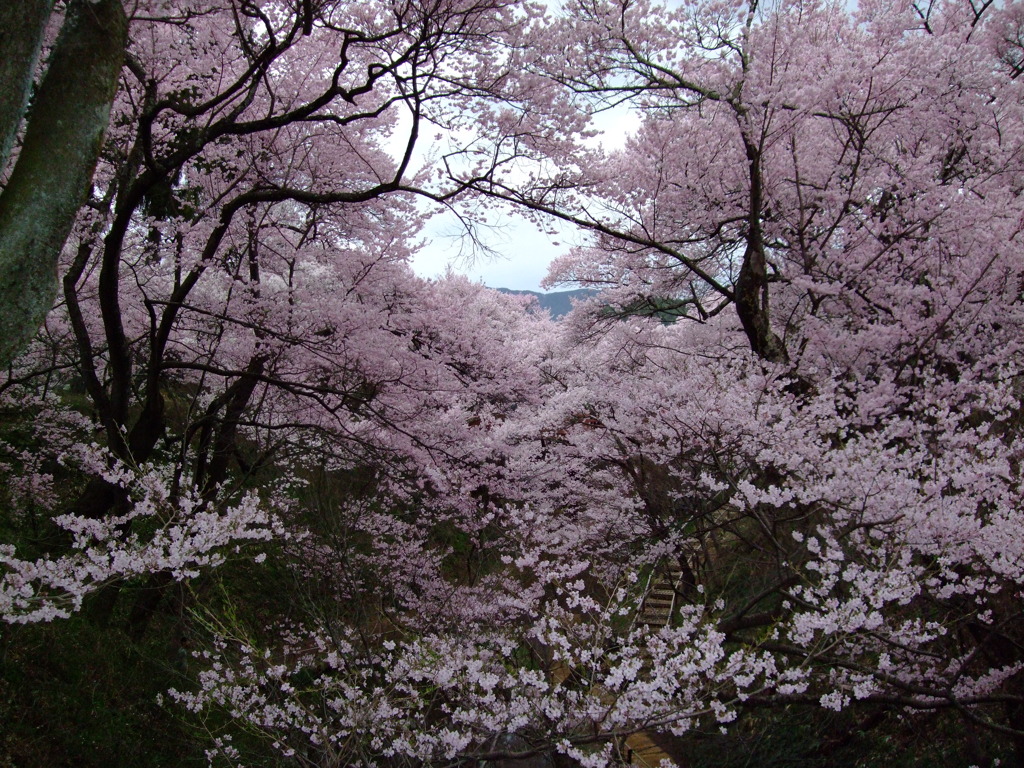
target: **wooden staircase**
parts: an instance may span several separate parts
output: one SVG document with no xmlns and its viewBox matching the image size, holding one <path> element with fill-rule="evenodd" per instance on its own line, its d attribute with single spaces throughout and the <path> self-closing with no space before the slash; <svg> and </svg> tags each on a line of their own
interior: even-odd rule
<svg viewBox="0 0 1024 768">
<path fill-rule="evenodd" d="M 668 567 L 653 572 L 649 578 L 646 593 L 637 617 L 638 622 L 653 628 L 667 627 L 671 622 L 676 609 L 682 578 L 682 571 L 677 563 L 672 562 Z"/>
<path fill-rule="evenodd" d="M 682 580 L 682 571 L 675 562 L 653 572 L 648 580 L 645 596 L 634 621 L 656 629 L 670 625 L 678 604 L 679 590 Z M 660 768 L 662 761 L 668 761 L 682 768 L 686 768 L 685 764 L 674 758 L 657 745 L 648 732 L 638 732 L 627 736 L 619 746 L 629 765 L 639 768 Z M 565 682 L 572 672 L 566 663 L 559 661 L 550 668 L 551 677 L 557 685 Z"/>
<path fill-rule="evenodd" d="M 631 735 L 624 740 L 627 750 L 627 757 L 629 765 L 644 768 L 658 768 L 663 761 L 671 761 L 679 766 L 678 761 L 673 761 L 671 757 L 654 742 L 647 732 L 640 732 Z"/>
<path fill-rule="evenodd" d="M 649 578 L 645 596 L 635 621 L 656 629 L 670 625 L 676 610 L 682 578 L 682 570 L 676 562 L 672 561 L 667 567 L 654 571 Z M 650 734 L 642 731 L 625 738 L 626 753 L 629 764 L 641 768 L 659 768 L 663 760 L 680 764 L 653 741 Z"/>
</svg>

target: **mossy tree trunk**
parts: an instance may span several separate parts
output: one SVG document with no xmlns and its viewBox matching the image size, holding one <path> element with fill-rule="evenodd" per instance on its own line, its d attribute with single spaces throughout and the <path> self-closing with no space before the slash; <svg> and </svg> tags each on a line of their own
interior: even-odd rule
<svg viewBox="0 0 1024 768">
<path fill-rule="evenodd" d="M 6 366 L 33 337 L 51 307 L 57 288 L 56 273 L 59 255 L 81 205 L 86 201 L 116 92 L 127 39 L 127 21 L 121 0 L 70 0 L 67 15 L 32 104 L 17 161 L 0 196 L 0 365 Z M 0 39 L 0 159 L 6 163 L 24 115 L 40 45 L 53 0 L 21 0 L 0 5 L 0 22 L 7 31 Z"/>
<path fill-rule="evenodd" d="M 30 96 L 32 83 L 47 23 L 53 7 L 53 0 L 23 0 L 19 3 L 11 2 L 0 5 L 0 91 L 0 172 L 6 167 Z"/>
</svg>

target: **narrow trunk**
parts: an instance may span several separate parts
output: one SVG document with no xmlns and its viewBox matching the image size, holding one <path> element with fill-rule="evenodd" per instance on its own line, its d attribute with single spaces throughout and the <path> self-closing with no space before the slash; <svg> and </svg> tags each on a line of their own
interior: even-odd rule
<svg viewBox="0 0 1024 768">
<path fill-rule="evenodd" d="M 214 504 L 221 484 L 228 476 L 229 460 L 237 441 L 238 423 L 254 392 L 267 361 L 266 355 L 258 355 L 251 360 L 244 374 L 232 384 L 224 394 L 224 401 L 217 406 L 224 406 L 224 414 L 217 425 L 216 436 L 209 447 L 209 461 L 201 454 L 197 467 L 197 482 L 202 483 L 202 497 L 205 504 Z M 158 609 L 167 590 L 173 582 L 170 572 L 162 571 L 150 575 L 144 588 L 136 597 L 131 609 L 128 622 L 128 635 L 137 640 L 143 637 Z"/>
<path fill-rule="evenodd" d="M 773 331 L 771 327 L 766 253 L 761 222 L 763 211 L 762 176 L 759 149 L 745 138 L 744 143 L 748 161 L 750 186 L 746 243 L 742 264 L 734 288 L 735 300 L 738 316 L 753 351 L 764 360 L 771 362 L 787 362 L 788 356 L 783 342 Z"/>
</svg>

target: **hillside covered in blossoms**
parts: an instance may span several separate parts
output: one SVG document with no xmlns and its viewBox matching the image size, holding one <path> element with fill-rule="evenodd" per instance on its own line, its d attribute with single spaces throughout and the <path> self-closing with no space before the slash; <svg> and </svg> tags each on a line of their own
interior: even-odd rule
<svg viewBox="0 0 1024 768">
<path fill-rule="evenodd" d="M 856 6 L 815 0 L 565 0 L 21 0 L 0 11 L 0 766 L 226 766 L 543 768 L 797 766 L 1024 766 L 1024 77 L 1024 3 L 971 0 L 864 0 Z M 494 291 L 455 275 L 427 281 L 408 266 L 439 211 L 460 221 L 469 244 L 514 213 L 576 240 L 550 268 L 549 286 L 582 291 L 570 314 L 556 322 L 529 297 Z M 594 127 L 611 110 L 630 110 L 639 128 L 607 150 Z"/>
</svg>

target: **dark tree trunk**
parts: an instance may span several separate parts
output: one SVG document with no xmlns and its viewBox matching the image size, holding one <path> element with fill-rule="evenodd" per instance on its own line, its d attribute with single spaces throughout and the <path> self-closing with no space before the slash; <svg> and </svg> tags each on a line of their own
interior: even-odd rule
<svg viewBox="0 0 1024 768">
<path fill-rule="evenodd" d="M 53 7 L 53 0 L 21 0 L 17 2 L 0 3 L 0 173 L 5 168 L 23 119 L 28 101 L 46 26 Z"/>
<path fill-rule="evenodd" d="M 788 362 L 788 357 L 783 341 L 771 330 L 767 264 L 761 220 L 763 213 L 763 184 L 759 149 L 746 138 L 744 141 L 749 168 L 750 186 L 746 244 L 739 274 L 734 287 L 737 312 L 743 328 L 753 351 L 761 358 L 770 362 Z"/>
<path fill-rule="evenodd" d="M 7 365 L 34 335 L 52 305 L 57 289 L 56 267 L 61 250 L 82 204 L 86 199 L 103 140 L 122 65 L 127 37 L 127 22 L 121 0 L 73 0 L 34 102 L 18 159 L 0 199 L 0 365 Z M 13 108 L 19 103 L 24 104 L 26 60 L 5 63 L 13 78 L 0 114 L 0 142 L 12 142 L 11 127 L 17 133 Z M 29 20 L 16 23 L 14 27 L 45 25 L 45 2 L 5 2 L 0 18 L 29 11 Z M 15 55 L 30 57 L 35 41 L 23 41 Z M 4 36 L 0 58 L 7 58 L 12 39 Z"/>
</svg>

